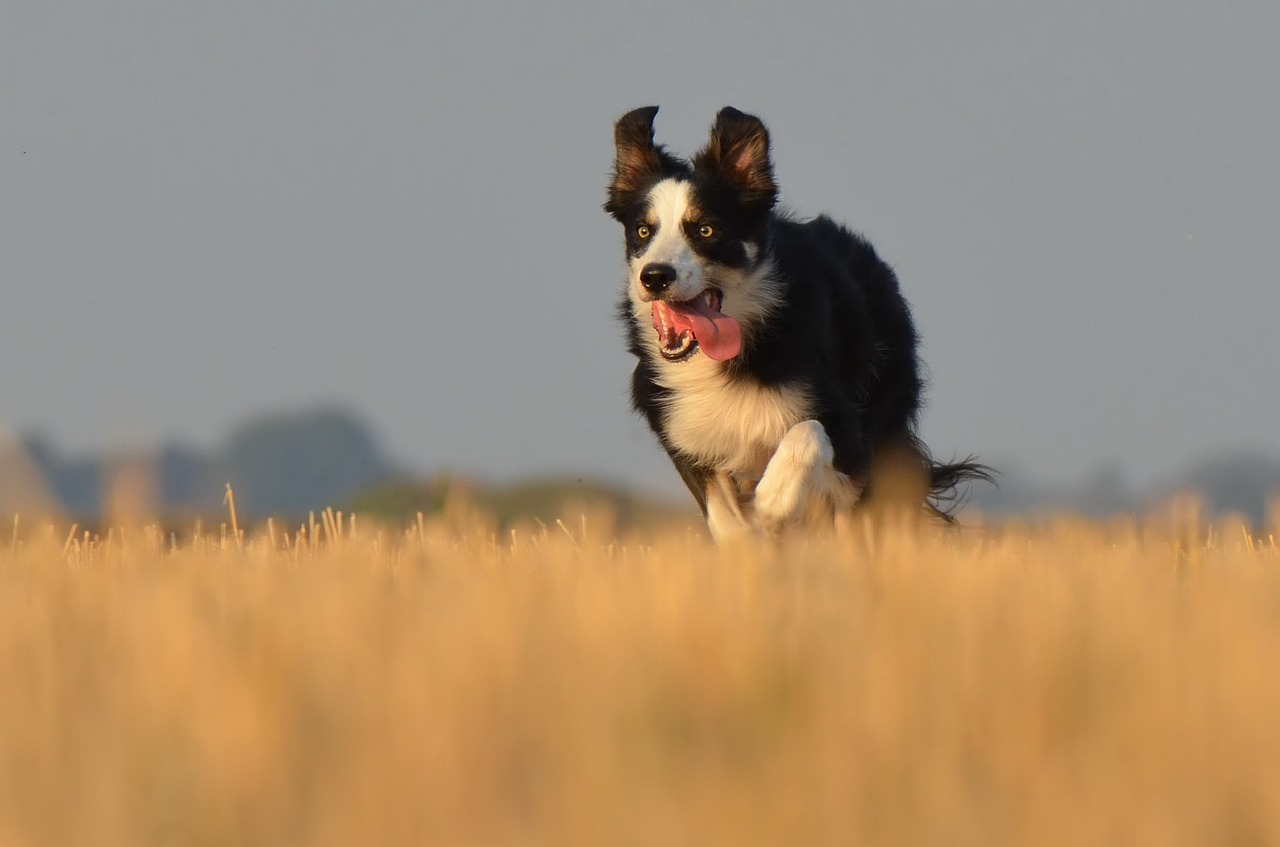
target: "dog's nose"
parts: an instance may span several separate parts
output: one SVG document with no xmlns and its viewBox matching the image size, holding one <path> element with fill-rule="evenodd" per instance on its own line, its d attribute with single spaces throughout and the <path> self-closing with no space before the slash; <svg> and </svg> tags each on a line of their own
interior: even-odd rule
<svg viewBox="0 0 1280 847">
<path fill-rule="evenodd" d="M 659 294 L 676 281 L 676 270 L 669 264 L 652 263 L 645 266 L 640 273 L 640 281 L 645 290 L 652 294 Z"/>
</svg>

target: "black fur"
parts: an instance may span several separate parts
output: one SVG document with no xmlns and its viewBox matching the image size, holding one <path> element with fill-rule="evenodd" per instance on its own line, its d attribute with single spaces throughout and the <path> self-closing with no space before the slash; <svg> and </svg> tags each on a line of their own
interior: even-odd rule
<svg viewBox="0 0 1280 847">
<path fill-rule="evenodd" d="M 959 485 L 973 479 L 990 479 L 989 469 L 970 460 L 936 465 L 915 434 L 923 387 L 916 329 L 894 273 L 867 241 L 824 215 L 802 222 L 774 210 L 777 195 L 765 126 L 756 118 L 726 107 L 718 116 L 707 148 L 685 163 L 653 143 L 652 122 L 657 109 L 650 106 L 625 115 L 617 124 L 618 160 L 605 209 L 624 226 L 628 256 L 637 256 L 644 246 L 636 232 L 645 215 L 648 191 L 659 181 L 673 177 L 689 181 L 699 219 L 715 226 L 715 238 L 689 241 L 698 256 L 726 268 L 745 269 L 752 262 L 745 245 L 758 246 L 756 261 L 772 259 L 782 307 L 744 335 L 742 353 L 723 364 L 725 378 L 770 386 L 805 385 L 815 416 L 831 439 L 836 469 L 865 484 L 867 495 L 875 496 L 873 465 L 891 453 L 917 466 L 930 507 L 947 517 Z M 632 305 L 624 293 L 621 309 L 630 351 L 639 358 L 632 380 L 633 407 L 644 416 L 705 513 L 706 487 L 716 469 L 685 456 L 672 445 L 666 414 L 667 390 L 656 381 L 656 364 L 645 352 L 645 328 L 632 318 Z"/>
</svg>

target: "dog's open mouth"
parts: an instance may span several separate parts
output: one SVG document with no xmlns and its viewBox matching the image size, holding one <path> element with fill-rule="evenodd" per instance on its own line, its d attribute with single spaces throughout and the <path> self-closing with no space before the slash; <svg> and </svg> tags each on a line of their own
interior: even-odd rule
<svg viewBox="0 0 1280 847">
<path fill-rule="evenodd" d="M 721 312 L 722 295 L 718 289 L 710 288 L 691 300 L 682 302 L 654 301 L 652 305 L 652 316 L 661 355 L 669 361 L 681 361 L 689 358 L 700 350 L 713 360 L 722 361 L 734 358 L 741 352 L 741 330 L 737 320 Z"/>
</svg>

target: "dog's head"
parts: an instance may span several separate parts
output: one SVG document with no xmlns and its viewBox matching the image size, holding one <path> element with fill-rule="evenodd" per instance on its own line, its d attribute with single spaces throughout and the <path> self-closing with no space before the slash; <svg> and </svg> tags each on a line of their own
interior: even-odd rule
<svg viewBox="0 0 1280 847">
<path fill-rule="evenodd" d="M 642 107 L 623 116 L 615 126 L 616 160 L 605 210 L 624 226 L 628 271 L 627 294 L 636 321 L 651 321 L 655 331 L 654 349 L 667 361 L 685 361 L 700 352 L 717 361 L 734 358 L 742 349 L 742 336 L 772 308 L 767 250 L 768 225 L 777 197 L 766 126 L 757 118 L 727 106 L 718 113 L 705 148 L 688 161 L 674 157 L 654 141 L 653 122 L 658 107 Z"/>
</svg>

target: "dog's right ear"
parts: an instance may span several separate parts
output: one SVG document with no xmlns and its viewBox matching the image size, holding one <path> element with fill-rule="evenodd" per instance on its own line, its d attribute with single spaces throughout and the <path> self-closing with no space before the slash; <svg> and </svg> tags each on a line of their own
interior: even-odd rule
<svg viewBox="0 0 1280 847">
<path fill-rule="evenodd" d="M 605 210 L 616 217 L 621 215 L 627 196 L 638 189 L 655 174 L 663 171 L 665 166 L 664 153 L 654 142 L 653 121 L 660 107 L 650 106 L 635 109 L 620 118 L 615 125 L 616 159 Z"/>
</svg>

